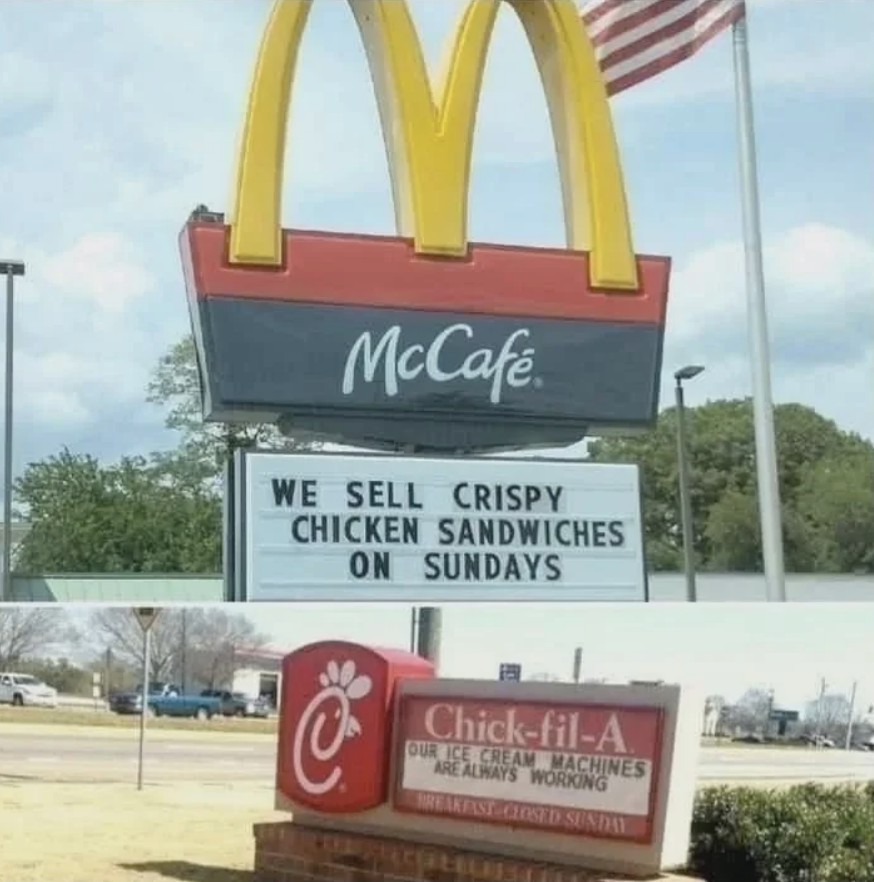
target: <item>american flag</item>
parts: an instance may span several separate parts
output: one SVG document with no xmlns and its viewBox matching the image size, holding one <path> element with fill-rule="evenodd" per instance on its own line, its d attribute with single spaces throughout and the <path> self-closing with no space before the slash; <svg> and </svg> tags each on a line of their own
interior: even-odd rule
<svg viewBox="0 0 874 882">
<path fill-rule="evenodd" d="M 587 0 L 580 9 L 583 23 L 594 48 L 603 73 L 608 94 L 615 94 L 658 74 L 691 57 L 708 42 L 745 15 L 745 0 Z"/>
</svg>

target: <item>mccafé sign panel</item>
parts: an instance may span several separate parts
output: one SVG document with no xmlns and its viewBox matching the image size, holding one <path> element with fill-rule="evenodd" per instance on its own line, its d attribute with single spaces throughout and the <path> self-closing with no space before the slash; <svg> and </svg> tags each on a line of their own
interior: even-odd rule
<svg viewBox="0 0 874 882">
<path fill-rule="evenodd" d="M 659 709 L 535 703 L 461 700 L 408 697 L 401 704 L 397 737 L 400 767 L 395 782 L 394 805 L 402 810 L 471 820 L 639 842 L 651 841 L 655 787 L 661 742 L 662 713 Z"/>
<path fill-rule="evenodd" d="M 234 557 L 237 599 L 253 601 L 350 600 L 424 602 L 462 601 L 643 601 L 647 597 L 638 466 L 631 464 L 597 464 L 571 460 L 280 453 L 239 451 L 233 505 L 239 516 Z"/>
<path fill-rule="evenodd" d="M 566 219 L 567 249 L 549 249 L 468 242 L 467 207 L 473 138 L 485 62 L 500 0 L 474 0 L 464 9 L 452 40 L 447 79 L 434 93 L 407 5 L 403 0 L 350 0 L 365 43 L 389 160 L 399 235 L 393 237 L 283 229 L 280 202 L 289 107 L 299 48 L 310 8 L 309 0 L 276 0 L 261 43 L 244 123 L 232 209 L 227 215 L 197 210 L 181 232 L 180 244 L 202 380 L 205 419 L 238 423 L 276 421 L 283 430 L 312 433 L 365 445 L 418 445 L 434 449 L 469 450 L 569 442 L 606 429 L 645 429 L 656 417 L 670 259 L 635 254 L 612 119 L 598 64 L 573 0 L 510 1 L 528 36 L 542 79 L 554 129 Z"/>
</svg>

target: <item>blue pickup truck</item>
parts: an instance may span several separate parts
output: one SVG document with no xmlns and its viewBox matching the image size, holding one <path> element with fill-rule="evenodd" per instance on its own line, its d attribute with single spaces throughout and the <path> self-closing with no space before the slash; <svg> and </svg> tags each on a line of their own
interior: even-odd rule
<svg viewBox="0 0 874 882">
<path fill-rule="evenodd" d="M 142 685 L 138 685 L 134 690 L 111 693 L 108 697 L 108 708 L 115 713 L 124 715 L 133 714 L 139 715 L 142 711 L 143 702 Z M 148 691 L 148 705 L 155 699 L 170 695 L 178 695 L 181 690 L 175 685 L 158 681 L 154 681 L 149 684 Z"/>
<path fill-rule="evenodd" d="M 148 699 L 148 710 L 151 715 L 157 717 L 186 717 L 201 720 L 207 720 L 221 713 L 221 698 L 210 695 L 185 695 L 174 692 L 169 694 L 157 695 L 150 695 Z"/>
</svg>

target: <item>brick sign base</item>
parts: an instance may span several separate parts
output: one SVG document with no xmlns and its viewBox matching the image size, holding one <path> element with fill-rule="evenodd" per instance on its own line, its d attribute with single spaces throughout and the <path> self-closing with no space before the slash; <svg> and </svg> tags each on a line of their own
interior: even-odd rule
<svg viewBox="0 0 874 882">
<path fill-rule="evenodd" d="M 254 882 L 621 882 L 635 878 L 603 873 L 579 867 L 525 860 L 454 848 L 448 845 L 423 844 L 396 838 L 372 836 L 314 828 L 292 822 L 254 824 L 255 848 Z M 662 882 L 679 881 L 681 877 L 661 875 L 649 878 Z M 683 882 L 695 882 L 689 877 L 683 877 Z"/>
</svg>

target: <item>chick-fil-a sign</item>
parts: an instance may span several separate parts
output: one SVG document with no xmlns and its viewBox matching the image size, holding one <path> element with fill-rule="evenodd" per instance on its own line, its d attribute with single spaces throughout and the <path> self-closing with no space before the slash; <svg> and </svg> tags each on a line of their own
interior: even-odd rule
<svg viewBox="0 0 874 882">
<path fill-rule="evenodd" d="M 284 659 L 276 790 L 293 804 L 329 814 L 362 812 L 392 800 L 394 809 L 404 812 L 638 843 L 652 842 L 664 715 L 663 706 L 634 706 L 588 702 L 572 687 L 558 700 L 539 700 L 549 687 L 526 683 L 525 698 L 496 697 L 506 684 L 436 680 L 431 663 L 405 651 L 374 649 L 342 641 L 328 641 L 303 647 Z M 477 687 L 477 698 L 458 694 L 459 682 Z M 394 783 L 389 781 L 390 758 L 395 757 Z M 431 680 L 419 686 L 410 681 Z"/>
<path fill-rule="evenodd" d="M 301 805 L 326 813 L 348 813 L 362 811 L 384 803 L 388 797 L 388 765 L 394 686 L 400 678 L 434 677 L 433 665 L 409 652 L 378 650 L 342 641 L 328 641 L 304 646 L 284 659 L 282 670 L 282 690 L 277 761 L 277 789 L 282 795 Z"/>
</svg>

